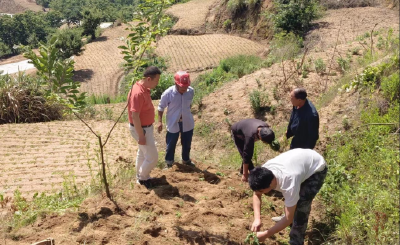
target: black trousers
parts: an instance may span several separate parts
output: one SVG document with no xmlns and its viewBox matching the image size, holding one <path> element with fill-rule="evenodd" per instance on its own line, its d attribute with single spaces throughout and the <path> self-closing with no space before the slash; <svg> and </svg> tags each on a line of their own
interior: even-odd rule
<svg viewBox="0 0 400 245">
<path fill-rule="evenodd" d="M 243 158 L 244 143 L 244 140 L 234 135 L 232 131 L 231 134 L 231 135 L 234 142 L 243 160 Z M 252 164 L 251 160 L 248 167 L 249 171 L 255 168 L 253 162 Z M 242 175 L 243 173 L 243 167 L 244 161 L 242 161 L 240 172 Z"/>
</svg>

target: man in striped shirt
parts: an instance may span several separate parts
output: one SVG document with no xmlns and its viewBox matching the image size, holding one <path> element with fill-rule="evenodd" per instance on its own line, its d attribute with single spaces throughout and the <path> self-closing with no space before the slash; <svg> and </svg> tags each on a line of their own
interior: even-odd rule
<svg viewBox="0 0 400 245">
<path fill-rule="evenodd" d="M 162 95 L 158 108 L 158 132 L 161 132 L 163 127 L 162 119 L 165 108 L 168 108 L 166 118 L 167 123 L 166 128 L 167 128 L 166 143 L 167 144 L 165 160 L 167 169 L 173 166 L 176 145 L 180 134 L 181 135 L 182 153 L 182 163 L 189 165 L 194 166 L 190 158 L 190 154 L 194 125 L 194 120 L 191 111 L 191 105 L 194 95 L 194 91 L 192 87 L 190 87 L 190 77 L 188 73 L 184 71 L 179 71 L 174 75 L 175 84 L 167 89 Z"/>
</svg>

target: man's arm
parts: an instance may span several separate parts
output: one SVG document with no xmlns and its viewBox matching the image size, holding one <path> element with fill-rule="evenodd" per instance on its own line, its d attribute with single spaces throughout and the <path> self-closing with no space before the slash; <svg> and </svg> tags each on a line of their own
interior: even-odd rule
<svg viewBox="0 0 400 245">
<path fill-rule="evenodd" d="M 133 123 L 136 131 L 139 137 L 138 145 L 146 145 L 146 139 L 144 134 L 144 130 L 141 126 L 141 120 L 140 122 L 139 112 L 132 112 Z"/>
<path fill-rule="evenodd" d="M 310 115 L 308 118 L 307 125 L 307 129 L 308 135 L 306 136 L 307 138 L 307 146 L 311 149 L 313 149 L 314 148 L 319 137 L 319 119 L 318 115 Z"/>
<path fill-rule="evenodd" d="M 291 125 L 293 121 L 294 113 L 294 106 L 293 108 L 291 114 L 289 123 L 287 128 L 286 135 L 286 136 L 288 139 L 294 135 L 292 131 L 291 130 Z"/>
<path fill-rule="evenodd" d="M 160 111 L 159 109 L 158 114 L 158 125 L 157 129 L 159 133 L 162 131 L 163 124 L 162 123 L 163 111 Z"/>
<path fill-rule="evenodd" d="M 265 240 L 265 239 L 270 237 L 276 233 L 284 229 L 292 223 L 294 218 L 294 214 L 296 209 L 296 205 L 291 207 L 286 207 L 285 205 L 285 216 L 270 229 L 263 232 L 258 232 L 257 234 L 257 238 L 258 236 L 260 242 L 266 241 Z"/>
<path fill-rule="evenodd" d="M 254 139 L 251 137 L 249 137 L 245 136 L 245 139 L 243 153 L 243 172 L 242 181 L 243 181 L 247 182 L 248 176 L 249 175 L 248 168 L 251 163 L 252 165 L 252 159 L 254 151 Z"/>
<path fill-rule="evenodd" d="M 167 90 L 165 91 L 164 91 L 161 97 L 158 107 L 158 122 L 157 131 L 160 133 L 162 130 L 163 125 L 162 121 L 163 113 L 165 109 L 167 106 L 167 98 L 168 100 L 167 92 L 169 90 Z"/>
<path fill-rule="evenodd" d="M 260 216 L 261 212 L 261 201 L 262 203 L 261 195 L 256 194 L 256 192 L 254 192 L 253 197 L 253 205 L 254 217 L 254 221 L 251 228 L 252 231 L 255 232 L 259 231 L 262 225 Z"/>
</svg>

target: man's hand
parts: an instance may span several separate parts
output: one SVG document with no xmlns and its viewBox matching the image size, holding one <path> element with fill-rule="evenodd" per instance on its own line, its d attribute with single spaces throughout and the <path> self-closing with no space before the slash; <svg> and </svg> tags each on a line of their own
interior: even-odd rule
<svg viewBox="0 0 400 245">
<path fill-rule="evenodd" d="M 163 126 L 162 122 L 159 122 L 157 128 L 158 133 L 160 133 L 162 130 Z"/>
<path fill-rule="evenodd" d="M 243 182 L 248 182 L 248 173 L 243 173 L 241 180 Z"/>
<path fill-rule="evenodd" d="M 260 242 L 264 242 L 266 240 L 267 236 L 267 234 L 268 230 L 261 232 L 257 232 L 257 237 L 259 241 Z"/>
<path fill-rule="evenodd" d="M 259 219 L 255 219 L 252 225 L 251 230 L 252 232 L 256 232 L 259 231 L 262 225 L 261 220 Z"/>
<path fill-rule="evenodd" d="M 143 136 L 139 136 L 139 139 L 138 144 L 141 145 L 146 145 L 146 138 L 144 134 Z"/>
</svg>

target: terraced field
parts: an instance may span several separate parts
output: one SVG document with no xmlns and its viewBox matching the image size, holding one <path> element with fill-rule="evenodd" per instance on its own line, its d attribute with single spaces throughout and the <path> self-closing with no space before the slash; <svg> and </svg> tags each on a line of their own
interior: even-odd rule
<svg viewBox="0 0 400 245">
<path fill-rule="evenodd" d="M 241 54 L 254 55 L 259 54 L 264 48 L 264 46 L 256 42 L 244 38 L 222 34 L 212 34 L 210 35 L 191 36 L 179 35 L 170 35 L 165 37 L 159 41 L 156 49 L 156 53 L 161 56 L 166 57 L 169 61 L 169 70 L 174 71 L 178 70 L 199 71 L 209 69 L 218 65 L 219 61 L 230 56 Z"/>
<path fill-rule="evenodd" d="M 0 157 L 1 161 L 0 186 L 0 192 L 7 195 L 12 193 L 17 187 L 29 199 L 36 192 L 59 190 L 63 182 L 72 173 L 76 178 L 76 183 L 81 183 L 90 180 L 89 164 L 96 172 L 98 167 L 97 147 L 98 141 L 96 137 L 79 121 L 62 121 L 60 122 L 39 123 L 31 124 L 9 124 L 0 126 Z M 125 123 L 120 123 L 116 128 L 106 147 L 107 155 L 107 161 L 112 169 L 114 161 L 120 156 L 127 157 L 134 157 L 135 145 L 130 135 Z M 99 122 L 93 121 L 90 123 L 95 131 L 104 135 L 112 126 L 113 121 L 103 121 Z"/>
<path fill-rule="evenodd" d="M 168 9 L 166 12 L 168 14 L 178 18 L 178 22 L 172 27 L 172 32 L 176 33 L 187 34 L 195 34 L 204 33 L 204 27 L 206 20 L 208 14 L 211 6 L 217 1 L 215 0 L 193 0 L 183 4 L 177 4 Z"/>
<path fill-rule="evenodd" d="M 125 30 L 126 24 L 115 28 L 106 29 L 102 35 L 94 41 L 88 44 L 84 48 L 85 50 L 79 56 L 75 56 L 75 74 L 74 79 L 82 82 L 81 90 L 89 93 L 90 94 L 101 94 L 116 95 L 118 90 L 118 83 L 123 74 L 123 69 L 121 65 L 123 61 L 123 56 L 118 46 L 124 45 L 124 39 L 128 34 L 130 32 Z"/>
</svg>

